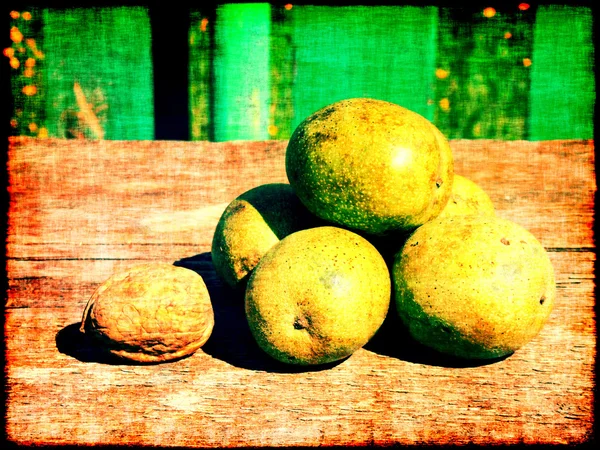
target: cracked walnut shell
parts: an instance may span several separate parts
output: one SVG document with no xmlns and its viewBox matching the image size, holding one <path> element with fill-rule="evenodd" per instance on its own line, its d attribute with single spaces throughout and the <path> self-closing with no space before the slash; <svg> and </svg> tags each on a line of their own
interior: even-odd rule
<svg viewBox="0 0 600 450">
<path fill-rule="evenodd" d="M 111 354 L 128 361 L 146 363 L 163 362 L 181 358 L 192 354 L 208 340 L 214 325 L 214 313 L 207 288 L 201 276 L 192 270 L 164 263 L 145 263 L 113 275 L 108 279 L 93 293 L 84 311 L 80 330 L 89 335 Z"/>
</svg>

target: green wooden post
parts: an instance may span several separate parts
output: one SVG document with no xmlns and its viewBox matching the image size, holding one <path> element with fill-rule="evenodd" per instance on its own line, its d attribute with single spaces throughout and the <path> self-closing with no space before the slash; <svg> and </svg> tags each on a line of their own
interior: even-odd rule
<svg viewBox="0 0 600 450">
<path fill-rule="evenodd" d="M 331 102 L 351 97 L 369 97 L 396 102 L 432 120 L 434 111 L 433 107 L 438 15 L 438 9 L 433 7 L 393 6 L 355 6 L 347 7 L 306 5 L 293 7 L 294 31 L 293 39 L 296 55 L 296 76 L 294 80 L 293 97 L 294 110 L 293 129 L 308 115 Z"/>
<path fill-rule="evenodd" d="M 223 4 L 216 10 L 214 70 L 214 137 L 215 141 L 238 140 L 263 140 L 268 138 L 270 91 L 269 73 L 270 5 L 266 3 L 248 3 L 244 4 Z"/>
<path fill-rule="evenodd" d="M 595 99 L 595 88 L 592 31 L 592 14 L 589 8 L 557 5 L 539 6 L 536 18 L 534 34 L 534 48 L 531 69 L 531 90 L 529 128 L 529 140 L 566 139 L 593 139 L 593 115 Z"/>
</svg>

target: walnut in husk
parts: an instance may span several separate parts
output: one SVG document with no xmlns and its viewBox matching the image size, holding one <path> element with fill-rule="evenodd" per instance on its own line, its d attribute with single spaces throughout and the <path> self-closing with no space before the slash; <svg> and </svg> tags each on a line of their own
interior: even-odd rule
<svg viewBox="0 0 600 450">
<path fill-rule="evenodd" d="M 102 284 L 91 297 L 84 311 L 80 330 L 90 336 L 105 350 L 111 354 L 126 361 L 142 363 L 153 363 L 169 361 L 191 355 L 208 340 L 214 325 L 214 314 L 208 290 L 201 276 L 192 270 L 164 263 L 145 263 L 113 275 Z"/>
</svg>

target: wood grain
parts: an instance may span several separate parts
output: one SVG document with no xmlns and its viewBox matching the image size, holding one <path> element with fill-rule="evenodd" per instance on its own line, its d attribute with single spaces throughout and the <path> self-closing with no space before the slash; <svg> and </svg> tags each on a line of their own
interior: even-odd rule
<svg viewBox="0 0 600 450">
<path fill-rule="evenodd" d="M 430 444 L 582 443 L 591 440 L 594 421 L 595 312 L 595 250 L 592 231 L 595 193 L 594 146 L 590 141 L 509 142 L 491 141 L 452 141 L 456 172 L 474 179 L 490 194 L 500 216 L 514 220 L 533 232 L 549 252 L 557 276 L 558 298 L 550 321 L 535 340 L 506 359 L 483 365 L 469 365 L 428 352 L 403 335 L 393 314 L 372 342 L 346 360 L 319 370 L 305 370 L 280 364 L 263 354 L 253 341 L 245 321 L 241 293 L 229 290 L 216 276 L 209 255 L 213 230 L 224 207 L 237 195 L 261 183 L 286 181 L 284 166 L 285 142 L 86 142 L 16 139 L 10 141 L 8 168 L 10 200 L 6 254 L 8 288 L 5 312 L 6 380 L 6 431 L 9 441 L 20 444 L 124 444 L 202 447 Z M 114 272 L 147 260 L 166 261 L 194 269 L 206 279 L 217 317 L 214 332 L 205 346 L 193 356 L 173 363 L 149 366 L 121 365 L 103 359 L 77 331 L 83 308 L 96 287 Z"/>
</svg>

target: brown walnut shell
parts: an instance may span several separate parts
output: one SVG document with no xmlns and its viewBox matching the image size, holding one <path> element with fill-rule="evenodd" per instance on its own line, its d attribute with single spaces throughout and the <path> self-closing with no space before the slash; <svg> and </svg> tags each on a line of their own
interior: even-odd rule
<svg viewBox="0 0 600 450">
<path fill-rule="evenodd" d="M 192 354 L 208 340 L 214 325 L 214 313 L 207 288 L 201 276 L 192 270 L 164 263 L 145 263 L 113 275 L 108 279 L 93 293 L 84 311 L 80 330 L 90 336 L 111 354 L 125 360 L 144 363 L 157 363 L 181 358 Z"/>
</svg>

